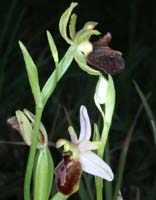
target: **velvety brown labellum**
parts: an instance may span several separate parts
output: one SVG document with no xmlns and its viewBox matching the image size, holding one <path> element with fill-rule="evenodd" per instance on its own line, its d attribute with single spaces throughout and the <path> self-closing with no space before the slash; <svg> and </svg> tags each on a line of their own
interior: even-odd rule
<svg viewBox="0 0 156 200">
<path fill-rule="evenodd" d="M 105 72 L 113 75 L 113 74 L 117 74 L 121 72 L 124 68 L 124 60 L 122 57 L 122 53 L 119 51 L 114 50 L 109 47 L 108 45 L 111 40 L 111 35 L 112 34 L 108 33 L 107 34 L 97 41 L 93 43 L 93 50 L 87 57 L 87 62 L 92 65 Z"/>
<path fill-rule="evenodd" d="M 63 160 L 59 163 L 55 170 L 56 175 L 55 176 L 55 181 L 58 191 L 64 194 L 65 195 L 69 195 L 76 192 L 78 190 L 81 176 L 82 172 L 81 162 L 77 161 L 71 159 L 70 160 L 68 156 L 64 156 Z"/>
</svg>

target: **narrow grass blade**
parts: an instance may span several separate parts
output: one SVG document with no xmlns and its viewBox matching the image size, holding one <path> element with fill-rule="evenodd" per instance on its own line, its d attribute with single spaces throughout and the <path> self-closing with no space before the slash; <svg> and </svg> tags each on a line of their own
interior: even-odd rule
<svg viewBox="0 0 156 200">
<path fill-rule="evenodd" d="M 133 84 L 134 84 L 137 91 L 141 99 L 144 106 L 145 110 L 147 114 L 147 116 L 151 124 L 152 129 L 153 133 L 154 141 L 156 145 L 156 121 L 152 111 L 147 101 L 147 100 L 141 90 L 137 83 L 134 81 L 133 80 Z"/>
<path fill-rule="evenodd" d="M 131 142 L 132 134 L 137 123 L 137 121 L 143 108 L 143 105 L 141 104 L 136 114 L 131 126 L 129 130 L 126 138 L 123 145 L 122 151 L 120 157 L 117 176 L 117 180 L 115 188 L 114 196 L 113 200 L 117 200 L 118 196 L 119 196 L 122 183 L 123 177 L 126 161 L 127 155 L 129 148 L 129 146 Z"/>
</svg>

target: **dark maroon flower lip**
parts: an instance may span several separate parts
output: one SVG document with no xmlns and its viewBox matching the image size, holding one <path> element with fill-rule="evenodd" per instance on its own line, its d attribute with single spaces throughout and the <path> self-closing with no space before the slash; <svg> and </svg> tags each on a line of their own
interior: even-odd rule
<svg viewBox="0 0 156 200">
<path fill-rule="evenodd" d="M 55 173 L 56 173 L 55 178 L 56 188 L 57 186 L 58 191 L 64 194 L 65 195 L 71 195 L 71 194 L 76 192 L 79 188 L 80 180 L 82 173 L 82 167 L 80 162 L 69 158 L 71 157 L 67 155 L 65 155 L 63 159 L 58 165 L 56 168 Z"/>
<path fill-rule="evenodd" d="M 87 62 L 91 65 L 95 67 L 108 74 L 112 74 L 111 75 L 122 73 L 120 72 L 123 71 L 125 64 L 124 60 L 122 56 L 122 53 L 119 51 L 111 49 L 108 45 L 110 42 L 112 37 L 110 33 L 107 33 L 101 38 L 93 43 L 93 50 L 87 57 Z"/>
</svg>

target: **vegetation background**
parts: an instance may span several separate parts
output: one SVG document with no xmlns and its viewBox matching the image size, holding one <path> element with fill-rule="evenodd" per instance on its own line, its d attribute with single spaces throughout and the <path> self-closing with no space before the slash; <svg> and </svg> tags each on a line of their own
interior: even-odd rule
<svg viewBox="0 0 156 200">
<path fill-rule="evenodd" d="M 117 102 L 109 139 L 109 153 L 105 156 L 110 158 L 111 164 L 116 177 L 112 186 L 112 192 L 114 190 L 116 182 L 122 182 L 121 191 L 125 200 L 156 200 L 156 144 L 155 140 L 156 136 L 151 121 L 155 122 L 154 117 L 156 110 L 156 5 L 156 1 L 134 0 L 101 0 L 91 1 L 87 0 L 85 1 L 79 1 L 79 5 L 75 11 L 78 15 L 77 31 L 81 28 L 86 21 L 96 21 L 99 23 L 97 28 L 104 34 L 109 31 L 112 35 L 111 48 L 122 51 L 126 64 L 125 69 L 122 74 L 114 76 Z M 14 114 L 15 110 L 26 108 L 34 112 L 34 103 L 30 89 L 22 56 L 18 44 L 19 39 L 25 44 L 38 67 L 40 76 L 40 84 L 42 85 L 49 76 L 54 67 L 46 36 L 46 30 L 50 30 L 56 42 L 59 51 L 60 57 L 64 54 L 68 46 L 59 34 L 58 26 L 59 18 L 66 8 L 70 5 L 70 1 L 54 0 L 6 0 L 1 2 L 0 11 L 0 200 L 16 200 L 23 199 L 23 185 L 24 175 L 28 152 L 28 146 L 16 144 L 15 142 L 22 142 L 21 138 L 16 131 L 12 130 L 7 124 L 7 119 Z M 65 109 L 70 116 L 74 125 L 79 129 L 79 108 L 82 104 L 86 105 L 93 123 L 98 120 L 100 126 L 100 116 L 94 105 L 93 96 L 97 78 L 89 76 L 78 68 L 74 61 L 69 70 L 59 84 L 53 96 L 48 102 L 42 120 L 46 127 L 48 132 L 50 142 L 54 143 L 59 138 L 68 136 L 67 132 L 68 122 L 65 112 Z M 86 199 L 91 199 L 88 194 L 90 190 L 94 193 L 91 185 L 87 185 L 87 181 L 92 178 L 84 175 L 82 185 L 87 188 L 84 192 L 82 186 L 79 192 L 71 197 L 71 199 L 80 199 L 80 197 L 86 195 Z M 61 153 L 52 146 L 51 151 L 56 165 L 61 159 Z M 137 82 L 144 95 L 141 95 L 133 80 Z M 143 101 L 143 106 L 138 110 Z M 53 188 L 53 194 L 56 188 Z"/>
</svg>

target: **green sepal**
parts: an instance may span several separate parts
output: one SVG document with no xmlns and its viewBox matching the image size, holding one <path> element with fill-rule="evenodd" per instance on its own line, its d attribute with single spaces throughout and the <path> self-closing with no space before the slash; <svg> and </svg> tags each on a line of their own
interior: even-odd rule
<svg viewBox="0 0 156 200">
<path fill-rule="evenodd" d="M 83 29 L 79 31 L 76 35 L 74 40 L 74 44 L 77 45 L 78 45 L 83 42 L 87 40 L 89 40 L 92 35 L 100 35 L 101 33 L 99 31 L 95 30 L 83 30 Z"/>
<path fill-rule="evenodd" d="M 70 20 L 69 29 L 69 34 L 72 40 L 73 39 L 74 39 L 76 32 L 76 26 L 77 16 L 74 12 L 71 16 Z"/>
<path fill-rule="evenodd" d="M 72 44 L 72 40 L 68 38 L 70 37 L 67 36 L 67 28 L 69 19 L 71 14 L 73 10 L 78 4 L 79 3 L 71 3 L 71 5 L 69 7 L 62 15 L 59 22 L 59 28 L 61 36 L 63 37 L 68 44 Z"/>
<path fill-rule="evenodd" d="M 48 30 L 47 32 L 47 34 L 48 42 L 50 47 L 51 53 L 55 63 L 55 67 L 57 67 L 59 61 L 57 48 L 56 47 L 55 43 L 51 34 Z"/>
<path fill-rule="evenodd" d="M 30 55 L 23 43 L 19 41 L 19 43 L 24 59 L 25 63 L 28 76 L 30 85 L 37 107 L 41 107 L 42 105 L 42 101 L 40 89 L 39 82 L 38 73 L 37 68 Z"/>
<path fill-rule="evenodd" d="M 53 181 L 54 170 L 54 166 L 52 158 L 49 150 L 48 147 L 46 147 L 39 150 L 38 151 L 36 155 L 34 171 L 33 172 L 33 194 L 34 200 L 48 200 L 50 195 L 51 190 Z"/>
<path fill-rule="evenodd" d="M 97 76 L 101 75 L 101 72 L 97 70 L 95 70 L 87 65 L 85 56 L 84 56 L 82 52 L 81 52 L 77 49 L 75 49 L 74 52 L 74 57 L 80 68 L 84 71 L 91 75 L 93 75 Z"/>
<path fill-rule="evenodd" d="M 93 30 L 94 28 L 97 24 L 97 22 L 90 21 L 86 23 L 85 24 L 82 29 L 77 32 L 75 36 L 74 43 L 75 45 L 79 45 L 80 43 L 86 41 L 84 40 L 89 40 L 92 35 L 98 35 L 101 33 L 97 30 Z"/>
</svg>

